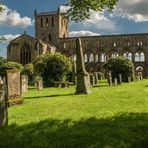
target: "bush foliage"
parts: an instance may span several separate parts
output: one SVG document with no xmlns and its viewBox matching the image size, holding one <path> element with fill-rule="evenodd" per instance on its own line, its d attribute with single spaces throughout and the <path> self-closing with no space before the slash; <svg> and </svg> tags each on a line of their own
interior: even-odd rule
<svg viewBox="0 0 148 148">
<path fill-rule="evenodd" d="M 43 79 L 45 86 L 52 86 L 54 83 L 54 81 L 65 81 L 66 79 L 67 74 L 69 74 L 72 70 L 72 63 L 70 59 L 63 55 L 59 53 L 55 53 L 53 54 L 49 54 L 43 55 L 37 58 L 34 62 L 34 67 L 36 74 L 37 75 L 41 76 Z"/>
<path fill-rule="evenodd" d="M 3 63 L 0 67 L 0 74 L 1 76 L 5 76 L 6 75 L 6 71 L 9 70 L 18 70 L 22 71 L 23 70 L 23 66 L 20 64 L 16 62 L 5 62 L 7 63 Z"/>
<path fill-rule="evenodd" d="M 122 80 L 123 82 L 127 82 L 128 81 L 128 77 L 131 77 L 134 73 L 134 66 L 132 62 L 128 59 L 123 57 L 118 57 L 116 58 L 112 58 L 107 61 L 103 66 L 103 68 L 107 71 L 111 71 L 113 80 L 115 79 L 113 78 L 117 78 L 117 79 L 119 78 L 119 74 L 123 75 L 122 76 Z"/>
</svg>

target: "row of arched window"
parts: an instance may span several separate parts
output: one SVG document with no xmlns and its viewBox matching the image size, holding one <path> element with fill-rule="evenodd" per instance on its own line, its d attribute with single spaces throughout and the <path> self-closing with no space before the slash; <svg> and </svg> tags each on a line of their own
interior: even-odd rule
<svg viewBox="0 0 148 148">
<path fill-rule="evenodd" d="M 50 19 L 48 18 L 41 18 L 40 23 L 41 28 L 42 27 L 46 26 L 47 28 L 49 26 L 50 28 L 50 26 L 54 27 L 54 18 L 52 16 L 51 21 L 51 26 L 50 24 Z"/>
<path fill-rule="evenodd" d="M 102 62 L 106 62 L 107 60 L 107 54 L 105 53 L 101 53 L 99 56 L 98 54 L 94 55 L 92 53 L 90 54 L 84 54 L 84 62 L 100 62 L 98 61 Z M 139 53 L 138 52 L 134 54 L 134 61 L 137 62 L 144 62 L 145 60 L 145 54 L 143 52 Z M 122 56 L 132 61 L 133 55 L 132 53 L 128 52 L 127 52 L 122 55 Z M 109 56 L 112 58 L 118 57 L 120 55 L 116 52 L 113 53 Z M 73 58 L 76 62 L 76 55 L 74 55 Z"/>
</svg>

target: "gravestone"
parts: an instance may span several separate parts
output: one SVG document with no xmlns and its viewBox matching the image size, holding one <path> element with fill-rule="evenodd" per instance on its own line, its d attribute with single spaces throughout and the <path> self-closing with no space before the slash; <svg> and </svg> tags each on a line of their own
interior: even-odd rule
<svg viewBox="0 0 148 148">
<path fill-rule="evenodd" d="M 119 84 L 122 84 L 122 76 L 123 75 L 119 74 Z"/>
<path fill-rule="evenodd" d="M 117 83 L 117 78 L 114 78 L 114 84 L 116 87 Z"/>
<path fill-rule="evenodd" d="M 142 72 L 138 72 L 138 76 L 139 80 L 143 80 Z"/>
<path fill-rule="evenodd" d="M 0 128 L 4 127 L 2 126 L 7 126 L 8 124 L 8 108 L 7 104 L 6 89 L 6 85 L 5 84 L 1 84 L 4 86 L 1 86 L 0 91 Z"/>
<path fill-rule="evenodd" d="M 96 71 L 94 74 L 95 80 L 95 84 L 99 83 L 98 82 L 98 75 Z"/>
<path fill-rule="evenodd" d="M 14 104 L 19 104 L 23 103 L 23 99 L 21 97 L 21 90 L 20 75 L 20 71 L 18 70 L 8 70 L 7 73 L 7 88 L 8 98 L 8 102 L 9 106 L 16 105 Z"/>
<path fill-rule="evenodd" d="M 43 81 L 42 80 L 38 80 L 37 82 L 37 86 L 38 90 L 42 90 L 43 88 Z"/>
<path fill-rule="evenodd" d="M 86 72 L 85 67 L 83 53 L 82 47 L 81 40 L 82 39 L 78 38 L 75 40 L 76 44 L 76 55 L 77 59 L 76 62 L 76 71 L 77 81 L 76 90 L 76 94 L 90 94 L 91 92 L 90 87 L 90 83 L 89 74 Z"/>
<path fill-rule="evenodd" d="M 95 85 L 95 78 L 94 74 L 90 73 L 92 74 L 89 74 L 90 78 L 90 81 L 91 85 Z"/>
<path fill-rule="evenodd" d="M 109 86 L 112 86 L 112 77 L 111 72 L 108 72 L 107 74 L 107 78 Z"/>
<path fill-rule="evenodd" d="M 21 75 L 21 93 L 26 93 L 28 90 L 28 76 L 26 75 Z"/>
<path fill-rule="evenodd" d="M 131 78 L 129 76 L 128 78 L 128 83 L 132 82 L 131 81 Z"/>
</svg>

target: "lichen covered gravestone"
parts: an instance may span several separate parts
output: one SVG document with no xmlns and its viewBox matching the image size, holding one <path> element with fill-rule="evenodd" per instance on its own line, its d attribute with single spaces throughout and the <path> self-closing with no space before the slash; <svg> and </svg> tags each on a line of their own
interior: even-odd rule
<svg viewBox="0 0 148 148">
<path fill-rule="evenodd" d="M 38 80 L 37 82 L 37 86 L 38 90 L 42 90 L 43 88 L 43 81 L 42 80 Z"/>
<path fill-rule="evenodd" d="M 83 53 L 82 47 L 81 40 L 82 39 L 78 38 L 76 40 L 76 58 L 77 56 L 76 63 L 76 71 L 77 81 L 76 90 L 76 94 L 90 94 L 91 92 L 90 87 L 90 83 L 89 74 L 86 72 L 85 67 Z"/>
<path fill-rule="evenodd" d="M 24 101 L 23 100 L 21 97 L 21 92 L 20 77 L 20 71 L 18 70 L 8 70 L 7 73 L 7 88 L 8 98 L 8 102 L 9 106 L 11 106 L 16 104 L 20 104 Z"/>
<path fill-rule="evenodd" d="M 4 126 L 8 125 L 8 113 L 7 104 L 6 89 L 6 85 L 4 84 L 0 84 L 1 85 L 0 88 L 0 128 L 2 128 Z"/>
<path fill-rule="evenodd" d="M 28 76 L 26 75 L 21 75 L 21 93 L 26 93 L 28 90 Z"/>
</svg>

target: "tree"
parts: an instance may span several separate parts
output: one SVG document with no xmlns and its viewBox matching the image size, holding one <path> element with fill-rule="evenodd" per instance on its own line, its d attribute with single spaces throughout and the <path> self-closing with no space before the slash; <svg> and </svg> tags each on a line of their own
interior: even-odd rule
<svg viewBox="0 0 148 148">
<path fill-rule="evenodd" d="M 52 86 L 54 83 L 54 81 L 65 81 L 66 79 L 67 74 L 69 74 L 72 70 L 72 63 L 70 59 L 63 55 L 59 53 L 55 53 L 53 54 L 49 54 L 43 55 L 37 58 L 34 62 L 34 67 L 36 74 L 37 75 L 41 76 L 43 79 L 45 86 Z"/>
<path fill-rule="evenodd" d="M 0 56 L 0 66 L 4 63 L 6 63 L 6 59 L 5 58 Z"/>
<path fill-rule="evenodd" d="M 118 78 L 117 79 L 119 78 L 119 74 L 123 75 L 122 76 L 122 78 L 123 82 L 127 82 L 128 81 L 128 77 L 131 77 L 134 73 L 134 66 L 132 62 L 132 61 L 129 60 L 129 59 L 122 57 L 118 57 L 116 58 L 112 58 L 107 61 L 103 66 L 103 68 L 107 71 L 111 71 L 112 75 L 112 79 L 114 80 L 114 78 Z"/>
<path fill-rule="evenodd" d="M 81 21 L 87 19 L 91 18 L 90 17 L 90 10 L 97 11 L 102 11 L 104 9 L 112 10 L 114 6 L 119 1 L 117 0 L 70 0 L 66 5 L 70 6 L 70 8 L 68 12 L 68 16 L 72 19 L 71 20 L 77 21 Z"/>
</svg>

